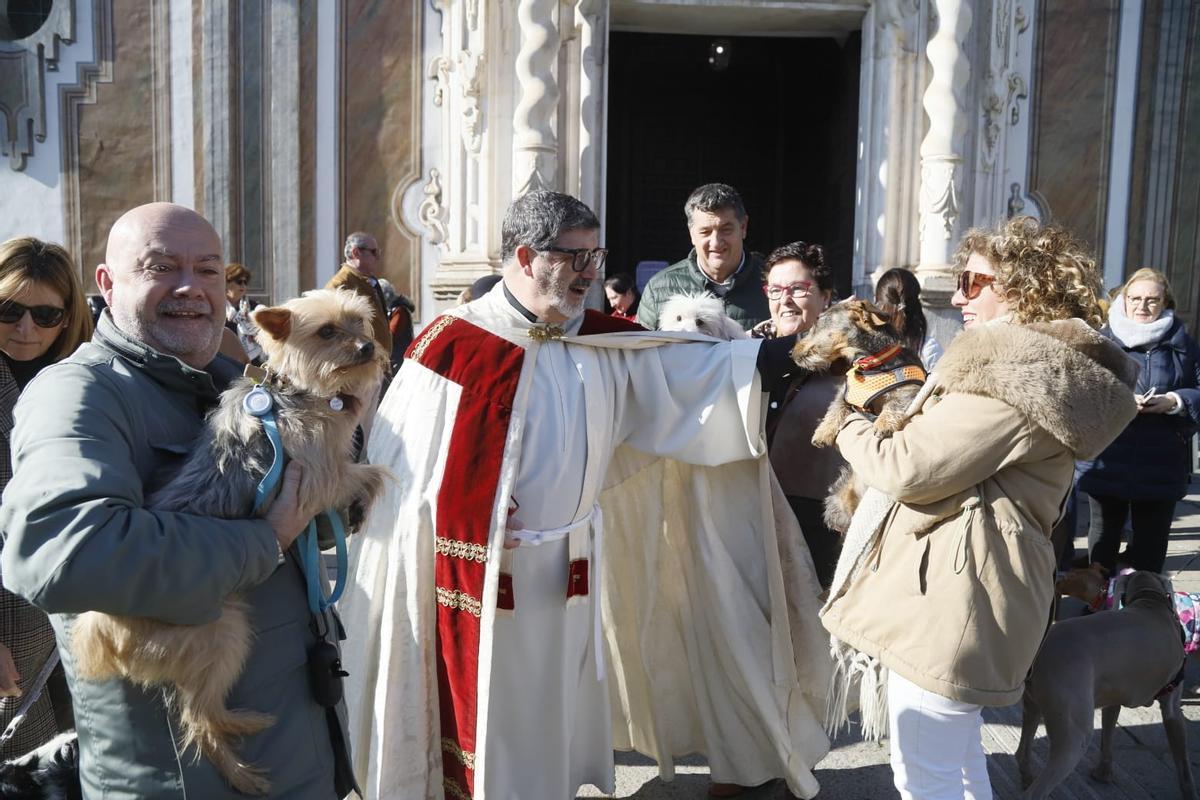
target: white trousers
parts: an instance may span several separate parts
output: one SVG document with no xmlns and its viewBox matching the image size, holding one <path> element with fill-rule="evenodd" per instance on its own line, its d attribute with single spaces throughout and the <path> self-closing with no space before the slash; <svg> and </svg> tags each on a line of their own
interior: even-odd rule
<svg viewBox="0 0 1200 800">
<path fill-rule="evenodd" d="M 981 738 L 982 726 L 981 706 L 961 703 L 924 689 L 890 671 L 888 682 L 888 707 L 891 743 L 891 760 L 895 786 L 904 800 L 989 800 L 993 797 Z"/>
</svg>

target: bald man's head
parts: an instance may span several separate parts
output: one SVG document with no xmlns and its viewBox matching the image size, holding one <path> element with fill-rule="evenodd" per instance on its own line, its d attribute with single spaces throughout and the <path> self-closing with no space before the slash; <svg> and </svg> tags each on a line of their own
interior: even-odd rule
<svg viewBox="0 0 1200 800">
<path fill-rule="evenodd" d="M 204 368 L 215 356 L 220 344 L 225 315 L 225 280 L 220 238 L 210 223 L 194 211 L 171 203 L 152 203 L 134 208 L 118 219 L 109 233 L 105 262 L 97 267 L 96 282 L 109 306 L 113 322 L 127 334 L 164 354 L 174 356 L 193 368 Z"/>
</svg>

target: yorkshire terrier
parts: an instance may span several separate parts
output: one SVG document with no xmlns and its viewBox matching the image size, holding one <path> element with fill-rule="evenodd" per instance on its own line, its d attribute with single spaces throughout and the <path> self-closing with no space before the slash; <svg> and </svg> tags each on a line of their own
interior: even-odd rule
<svg viewBox="0 0 1200 800">
<path fill-rule="evenodd" d="M 724 304 L 716 297 L 707 293 L 674 294 L 662 306 L 659 317 L 659 328 L 664 331 L 677 331 L 702 333 L 726 341 L 748 337 L 746 331 L 735 321 L 726 314 Z"/>
<path fill-rule="evenodd" d="M 797 342 L 791 356 L 798 366 L 814 372 L 847 371 L 847 392 L 834 398 L 811 440 L 816 447 L 832 446 L 847 417 L 856 410 L 875 415 L 874 429 L 877 437 L 886 439 L 906 423 L 905 413 L 924 381 L 924 371 L 918 358 L 903 348 L 903 341 L 885 312 L 865 301 L 848 301 L 831 306 L 819 316 L 813 328 Z M 845 532 L 866 486 L 845 466 L 826 499 L 824 512 L 825 522 L 831 529 Z M 884 387 L 889 377 L 876 378 L 866 372 L 887 373 L 904 370 L 905 380 L 892 388 Z M 860 387 L 866 404 L 862 407 L 851 404 L 847 397 Z M 876 393 L 867 387 L 877 379 L 882 392 Z"/>
<path fill-rule="evenodd" d="M 385 468 L 352 462 L 352 442 L 362 404 L 373 401 L 388 362 L 372 338 L 372 311 L 367 300 L 347 290 L 317 290 L 277 307 L 260 307 L 251 314 L 268 360 L 264 385 L 272 396 L 277 427 L 287 457 L 304 467 L 298 494 L 313 508 L 343 512 L 355 502 L 368 507 L 389 474 Z M 230 596 L 216 621 L 200 625 L 177 625 L 139 617 L 118 617 L 92 611 L 78 616 L 70 638 L 78 677 L 94 681 L 123 678 L 143 687 L 168 686 L 173 707 L 179 714 L 184 749 L 195 744 L 198 755 L 208 759 L 234 788 L 246 794 L 267 794 L 271 785 L 262 770 L 240 759 L 232 748 L 235 739 L 261 732 L 275 721 L 269 714 L 225 708 L 225 699 L 244 668 L 254 634 L 242 599 Z M 274 454 L 261 420 L 242 405 L 257 383 L 242 377 L 223 393 L 218 407 L 210 412 L 197 445 L 176 476 L 148 499 L 148 508 L 229 519 L 252 518 L 257 485 L 270 468 Z M 269 509 L 270 499 L 256 514 L 261 517 Z"/>
</svg>

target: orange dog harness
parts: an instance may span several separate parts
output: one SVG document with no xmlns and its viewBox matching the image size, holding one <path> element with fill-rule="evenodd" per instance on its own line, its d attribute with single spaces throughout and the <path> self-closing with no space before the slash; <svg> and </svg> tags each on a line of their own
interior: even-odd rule
<svg viewBox="0 0 1200 800">
<path fill-rule="evenodd" d="M 923 385 L 928 375 L 918 359 L 899 345 L 894 345 L 882 351 L 854 361 L 846 375 L 845 401 L 857 410 L 866 412 L 874 401 L 883 395 L 904 385 Z"/>
</svg>

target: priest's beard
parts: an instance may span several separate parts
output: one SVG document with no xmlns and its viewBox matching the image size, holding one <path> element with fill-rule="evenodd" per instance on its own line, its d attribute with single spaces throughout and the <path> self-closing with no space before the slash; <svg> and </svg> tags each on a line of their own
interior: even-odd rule
<svg viewBox="0 0 1200 800">
<path fill-rule="evenodd" d="M 585 299 L 583 295 L 577 296 L 570 291 L 572 287 L 580 289 L 585 294 L 591 283 L 590 279 L 580 276 L 566 268 L 564 276 L 557 268 L 550 267 L 544 270 L 535 271 L 535 288 L 538 294 L 549 299 L 550 306 L 568 319 L 581 315 L 585 308 Z"/>
</svg>

